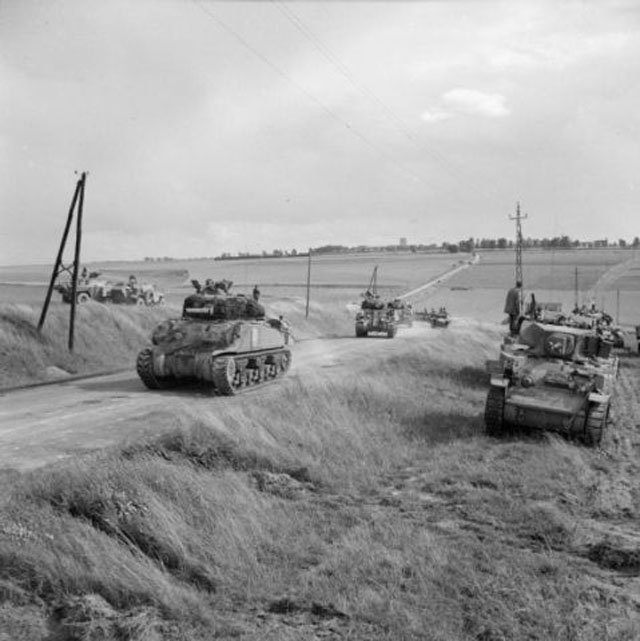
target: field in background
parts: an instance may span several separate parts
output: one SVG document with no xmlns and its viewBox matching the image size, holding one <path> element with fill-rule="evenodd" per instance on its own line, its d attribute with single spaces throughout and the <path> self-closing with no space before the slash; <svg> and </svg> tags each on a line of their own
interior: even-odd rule
<svg viewBox="0 0 640 641">
<path fill-rule="evenodd" d="M 526 293 L 535 293 L 538 300 L 562 302 L 565 309 L 571 309 L 575 303 L 574 288 L 576 266 L 578 270 L 580 304 L 594 302 L 619 318 L 621 323 L 636 323 L 640 315 L 640 258 L 635 250 L 594 249 L 590 250 L 527 250 L 522 254 Z M 254 259 L 222 261 L 205 260 L 175 261 L 168 263 L 133 262 L 95 264 L 88 267 L 122 278 L 133 272 L 142 280 L 152 281 L 165 290 L 168 302 L 178 305 L 192 290 L 188 279 L 226 278 L 234 281 L 235 290 L 249 294 L 255 283 L 261 288 L 265 305 L 280 299 L 306 299 L 307 257 L 275 259 Z M 311 299 L 314 305 L 333 305 L 343 310 L 349 302 L 358 302 L 370 279 L 374 266 L 378 266 L 378 282 L 383 296 L 397 296 L 429 281 L 470 257 L 466 254 L 385 254 L 314 256 L 312 260 Z M 418 308 L 446 305 L 454 315 L 496 321 L 503 319 L 504 294 L 514 281 L 514 250 L 480 251 L 479 262 L 459 272 L 445 282 L 418 294 L 408 301 Z M 47 282 L 50 268 L 43 266 L 29 267 L 0 267 L 0 302 L 25 302 L 36 305 L 43 302 L 46 289 L 41 285 L 25 287 L 3 284 L 17 281 L 35 283 Z M 60 298 L 54 294 L 54 303 Z"/>
</svg>

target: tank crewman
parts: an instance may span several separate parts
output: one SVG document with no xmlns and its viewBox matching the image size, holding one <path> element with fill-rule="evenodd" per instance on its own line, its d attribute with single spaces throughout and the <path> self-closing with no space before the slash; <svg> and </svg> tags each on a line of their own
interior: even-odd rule
<svg viewBox="0 0 640 641">
<path fill-rule="evenodd" d="M 129 276 L 128 285 L 133 291 L 137 291 L 137 278 L 133 274 Z"/>
<path fill-rule="evenodd" d="M 506 297 L 504 311 L 509 317 L 510 334 L 517 335 L 519 331 L 522 296 L 522 282 L 517 280 L 515 286 L 508 291 Z"/>
<path fill-rule="evenodd" d="M 252 296 L 253 294 L 253 298 L 256 302 L 259 301 L 260 295 L 260 291 L 257 284 L 256 284 L 253 289 Z"/>
<path fill-rule="evenodd" d="M 211 278 L 207 278 L 205 281 L 204 289 L 203 287 L 202 292 L 204 294 L 212 294 L 210 295 L 217 293 L 217 290 L 213 281 Z"/>
</svg>

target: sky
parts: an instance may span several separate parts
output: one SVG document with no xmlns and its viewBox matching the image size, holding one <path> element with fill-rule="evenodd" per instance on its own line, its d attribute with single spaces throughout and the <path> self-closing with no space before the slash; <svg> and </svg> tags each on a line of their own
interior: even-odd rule
<svg viewBox="0 0 640 641">
<path fill-rule="evenodd" d="M 88 171 L 84 202 L 82 258 L 86 261 L 141 259 L 146 256 L 199 257 L 241 252 L 359 244 L 438 243 L 473 237 L 513 237 L 516 203 L 521 202 L 524 236 L 629 239 L 640 234 L 640 4 L 636 0 L 582 1 L 327 1 L 319 2 L 176 0 L 0 0 L 0 264 L 52 263 L 55 258 L 79 172 Z"/>
</svg>

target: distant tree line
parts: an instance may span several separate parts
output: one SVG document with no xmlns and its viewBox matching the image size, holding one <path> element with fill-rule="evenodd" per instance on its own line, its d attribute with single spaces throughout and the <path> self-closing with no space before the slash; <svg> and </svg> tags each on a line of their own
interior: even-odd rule
<svg viewBox="0 0 640 641">
<path fill-rule="evenodd" d="M 495 238 L 475 238 L 472 237 L 454 242 L 444 242 L 440 244 L 393 244 L 377 246 L 364 245 L 350 246 L 331 244 L 310 248 L 313 255 L 333 254 L 396 252 L 401 253 L 431 252 L 472 253 L 477 250 L 490 250 L 509 249 L 514 247 L 514 240 L 505 237 Z M 630 242 L 622 238 L 612 242 L 607 239 L 600 239 L 588 241 L 573 239 L 566 235 L 549 238 L 523 238 L 523 248 L 557 249 L 588 248 L 609 248 L 636 249 L 640 248 L 640 237 L 636 236 Z M 308 252 L 301 252 L 295 249 L 274 249 L 270 251 L 263 250 L 259 253 L 241 252 L 235 253 L 225 252 L 215 257 L 198 257 L 184 258 L 180 260 L 227 260 L 269 258 L 282 258 L 308 256 Z M 144 262 L 164 262 L 178 260 L 171 257 L 145 257 Z"/>
</svg>

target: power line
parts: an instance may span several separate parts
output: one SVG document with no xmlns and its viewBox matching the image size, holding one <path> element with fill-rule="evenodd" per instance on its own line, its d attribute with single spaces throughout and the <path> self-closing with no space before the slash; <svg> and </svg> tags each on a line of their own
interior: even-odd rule
<svg viewBox="0 0 640 641">
<path fill-rule="evenodd" d="M 415 180 L 419 181 L 427 186 L 430 186 L 421 176 L 395 159 L 387 152 L 372 141 L 347 121 L 342 118 L 319 99 L 296 81 L 268 58 L 245 38 L 221 19 L 207 7 L 202 4 L 202 0 L 192 0 L 196 5 L 211 19 L 243 46 L 257 57 L 276 74 L 288 82 L 325 112 L 329 116 L 344 126 L 351 133 L 401 171 L 409 175 Z"/>
<path fill-rule="evenodd" d="M 370 89 L 358 80 L 347 66 L 338 58 L 333 53 L 313 31 L 305 25 L 301 19 L 288 7 L 278 0 L 271 0 L 296 29 L 306 37 L 312 44 L 339 72 L 357 91 L 377 105 L 400 132 L 412 143 L 420 149 L 425 151 L 455 177 L 459 178 L 451 164 L 448 160 L 434 149 L 426 146 L 418 140 L 413 132 L 407 128 L 402 118 Z"/>
</svg>

